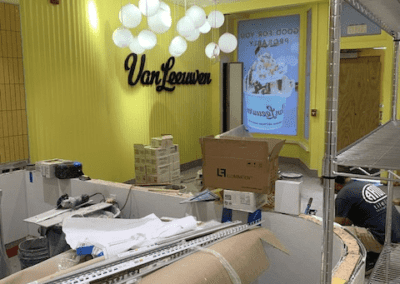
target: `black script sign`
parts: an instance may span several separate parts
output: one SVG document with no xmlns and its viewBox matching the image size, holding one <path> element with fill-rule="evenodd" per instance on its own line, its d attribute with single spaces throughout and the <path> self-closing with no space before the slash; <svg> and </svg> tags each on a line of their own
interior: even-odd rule
<svg viewBox="0 0 400 284">
<path fill-rule="evenodd" d="M 146 56 L 144 53 L 141 57 L 140 67 L 139 68 L 135 79 L 135 72 L 138 61 L 138 56 L 134 53 L 130 53 L 125 60 L 125 70 L 129 71 L 128 78 L 128 85 L 135 86 L 139 82 L 144 85 L 150 85 L 157 84 L 156 90 L 160 92 L 164 90 L 169 91 L 175 90 L 175 85 L 194 85 L 197 83 L 200 85 L 210 84 L 211 82 L 210 73 L 203 73 L 198 70 L 194 72 L 177 72 L 171 71 L 175 63 L 175 57 L 170 57 L 166 62 L 161 65 L 161 71 L 154 71 L 144 70 L 146 60 Z M 131 57 L 134 60 L 130 63 Z"/>
</svg>

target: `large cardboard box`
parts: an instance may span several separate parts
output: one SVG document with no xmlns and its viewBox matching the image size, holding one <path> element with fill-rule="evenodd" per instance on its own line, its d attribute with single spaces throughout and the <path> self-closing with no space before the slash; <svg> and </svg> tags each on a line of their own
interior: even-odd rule
<svg viewBox="0 0 400 284">
<path fill-rule="evenodd" d="M 200 139 L 202 147 L 203 161 L 203 182 L 205 187 L 218 188 L 267 194 L 273 193 L 274 184 L 278 177 L 278 158 L 280 151 L 284 144 L 285 140 L 265 138 L 239 137 L 221 136 L 220 138 L 206 137 Z"/>
</svg>

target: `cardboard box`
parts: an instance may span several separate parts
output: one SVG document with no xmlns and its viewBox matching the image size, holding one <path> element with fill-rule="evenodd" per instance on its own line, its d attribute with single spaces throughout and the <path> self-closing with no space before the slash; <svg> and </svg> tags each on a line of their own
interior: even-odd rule
<svg viewBox="0 0 400 284">
<path fill-rule="evenodd" d="M 135 165 L 135 173 L 137 174 L 141 173 L 142 174 L 146 174 L 146 166 L 144 165 Z"/>
<path fill-rule="evenodd" d="M 228 190 L 224 190 L 224 207 L 230 209 L 242 211 L 249 212 L 253 213 L 267 203 L 268 199 L 266 194 L 261 194 L 252 192 L 248 192 Z"/>
<path fill-rule="evenodd" d="M 178 170 L 179 169 L 180 171 L 180 162 L 178 161 L 179 162 L 175 162 L 171 163 L 171 170 Z"/>
<path fill-rule="evenodd" d="M 140 156 L 145 156 L 145 145 L 141 144 L 134 144 L 134 151 L 135 157 Z"/>
<path fill-rule="evenodd" d="M 145 173 L 144 174 L 140 174 L 136 173 L 135 182 L 137 184 L 143 184 L 147 183 L 147 177 Z"/>
<path fill-rule="evenodd" d="M 168 183 L 170 181 L 169 174 L 168 172 L 167 174 L 159 175 L 147 175 L 146 181 L 148 182 L 146 183 Z"/>
<path fill-rule="evenodd" d="M 171 163 L 166 165 L 159 166 L 155 165 L 147 165 L 146 168 L 146 174 L 149 175 L 162 175 L 166 174 L 169 175 Z"/>
<path fill-rule="evenodd" d="M 180 169 L 176 169 L 178 170 L 174 170 L 170 171 L 170 180 L 175 180 L 180 179 Z"/>
<path fill-rule="evenodd" d="M 278 159 L 279 153 L 284 144 L 285 140 L 275 139 L 244 137 L 237 137 L 221 136 L 220 138 L 208 137 L 201 138 L 200 142 L 202 146 L 203 162 L 203 183 L 205 187 L 218 188 L 267 194 L 273 193 L 274 183 L 278 177 Z"/>
<path fill-rule="evenodd" d="M 166 148 L 154 148 L 150 146 L 146 146 L 145 148 L 146 158 L 160 157 L 165 156 L 169 154 L 168 151 L 170 149 Z"/>
<path fill-rule="evenodd" d="M 179 148 L 178 144 L 174 144 L 174 145 L 167 148 L 168 150 L 168 154 L 172 154 L 179 153 Z"/>
<path fill-rule="evenodd" d="M 164 135 L 160 137 L 155 137 L 151 138 L 151 147 L 156 148 L 168 148 L 172 146 L 173 146 L 173 136 L 171 135 Z"/>
<path fill-rule="evenodd" d="M 151 165 L 160 166 L 170 164 L 170 157 L 168 156 L 164 156 L 160 157 L 146 157 L 146 165 Z"/>
<path fill-rule="evenodd" d="M 179 152 L 177 153 L 171 154 L 170 157 L 170 161 L 171 163 L 180 162 L 180 157 Z"/>
<path fill-rule="evenodd" d="M 146 164 L 146 160 L 145 157 L 142 157 L 138 156 L 140 157 L 135 157 L 135 166 L 143 166 Z"/>
</svg>

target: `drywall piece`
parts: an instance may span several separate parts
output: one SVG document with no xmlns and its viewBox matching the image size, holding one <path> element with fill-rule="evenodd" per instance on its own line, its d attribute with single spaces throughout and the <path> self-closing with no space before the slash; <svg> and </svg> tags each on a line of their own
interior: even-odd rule
<svg viewBox="0 0 400 284">
<path fill-rule="evenodd" d="M 22 220 L 28 217 L 25 181 L 25 171 L 21 170 L 2 174 L 0 176 L 0 187 L 3 192 L 1 203 L 1 208 L 2 214 L 1 214 L 3 230 L 3 238 L 5 244 L 11 243 L 28 235 L 28 225 Z"/>
</svg>

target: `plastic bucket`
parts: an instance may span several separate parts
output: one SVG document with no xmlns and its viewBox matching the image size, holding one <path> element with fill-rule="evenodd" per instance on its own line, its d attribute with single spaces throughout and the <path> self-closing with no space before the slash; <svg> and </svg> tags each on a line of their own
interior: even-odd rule
<svg viewBox="0 0 400 284">
<path fill-rule="evenodd" d="M 19 244 L 19 248 L 18 255 L 20 261 L 21 269 L 25 269 L 26 268 L 37 264 L 49 258 L 49 254 L 48 243 L 47 238 L 38 238 L 36 239 L 29 239 L 24 241 Z"/>
</svg>

